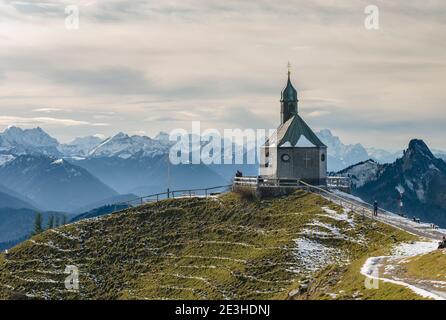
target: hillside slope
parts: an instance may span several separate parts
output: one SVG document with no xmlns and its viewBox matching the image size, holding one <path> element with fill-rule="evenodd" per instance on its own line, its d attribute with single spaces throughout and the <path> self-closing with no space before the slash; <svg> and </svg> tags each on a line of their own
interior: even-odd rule
<svg viewBox="0 0 446 320">
<path fill-rule="evenodd" d="M 302 288 L 311 286 L 314 298 L 327 299 L 335 296 L 328 290 L 317 291 L 314 287 L 315 281 L 330 283 L 339 276 L 349 276 L 349 268 L 358 267 L 375 251 L 386 252 L 396 243 L 415 239 L 411 235 L 388 226 L 351 213 L 318 196 L 300 191 L 286 197 L 262 200 L 243 200 L 238 194 L 229 193 L 215 199 L 171 199 L 95 219 L 83 221 L 45 232 L 17 246 L 0 259 L 0 298 L 22 295 L 35 298 L 58 299 L 226 299 L 285 299 L 289 297 L 301 298 Z M 411 291 L 386 283 L 378 289 L 362 293 L 362 298 L 418 298 Z M 68 264 L 78 266 L 80 273 L 80 292 L 70 292 L 64 289 L 65 268 Z M 356 268 L 356 279 L 340 295 L 336 290 L 336 298 L 353 299 L 358 291 L 364 291 L 364 278 Z M 336 276 L 329 272 L 336 267 Z"/>
</svg>

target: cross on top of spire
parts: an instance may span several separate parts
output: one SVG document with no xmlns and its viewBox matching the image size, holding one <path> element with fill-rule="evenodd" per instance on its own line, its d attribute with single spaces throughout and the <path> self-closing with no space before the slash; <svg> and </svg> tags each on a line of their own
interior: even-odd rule
<svg viewBox="0 0 446 320">
<path fill-rule="evenodd" d="M 287 84 L 283 91 L 282 92 L 282 96 L 281 101 L 284 102 L 296 102 L 298 101 L 297 96 L 297 92 L 295 88 L 293 86 L 291 82 L 291 76 L 290 78 L 291 72 L 291 64 L 292 63 L 288 62 L 288 79 Z"/>
</svg>

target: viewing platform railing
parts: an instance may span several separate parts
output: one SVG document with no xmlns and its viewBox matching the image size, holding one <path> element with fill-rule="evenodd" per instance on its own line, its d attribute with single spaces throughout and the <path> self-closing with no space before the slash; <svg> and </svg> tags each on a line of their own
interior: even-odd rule
<svg viewBox="0 0 446 320">
<path fill-rule="evenodd" d="M 301 187 L 299 179 L 280 179 L 268 178 L 247 176 L 245 177 L 235 177 L 233 183 L 234 186 L 241 186 L 262 187 L 297 187 L 295 188 Z"/>
</svg>

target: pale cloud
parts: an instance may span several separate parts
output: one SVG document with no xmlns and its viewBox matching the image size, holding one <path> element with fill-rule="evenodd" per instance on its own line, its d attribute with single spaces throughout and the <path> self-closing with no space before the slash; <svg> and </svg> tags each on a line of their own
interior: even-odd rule
<svg viewBox="0 0 446 320">
<path fill-rule="evenodd" d="M 86 121 L 81 121 L 72 119 L 68 119 L 47 117 L 28 117 L 6 116 L 0 116 L 0 126 L 18 125 L 27 126 L 45 125 L 52 126 L 66 126 L 70 127 L 75 126 L 92 126 L 97 127 L 110 126 L 106 123 L 94 123 Z"/>
<path fill-rule="evenodd" d="M 315 110 L 310 112 L 309 112 L 304 115 L 307 117 L 315 118 L 319 117 L 330 114 L 331 113 L 327 110 Z"/>
<path fill-rule="evenodd" d="M 286 80 L 286 63 L 291 60 L 293 81 L 299 92 L 299 110 L 313 128 L 331 128 L 348 143 L 360 142 L 378 147 L 401 148 L 411 138 L 417 137 L 425 139 L 437 148 L 446 148 L 444 127 L 438 124 L 446 119 L 444 77 L 446 71 L 444 37 L 446 30 L 446 4 L 443 0 L 419 1 L 415 0 L 375 1 L 381 12 L 381 26 L 379 31 L 368 31 L 363 27 L 365 6 L 370 4 L 368 0 L 312 0 L 254 1 L 230 0 L 222 2 L 195 0 L 150 1 L 144 0 L 70 1 L 0 1 L 0 47 L 8 49 L 0 51 L 0 112 L 22 120 L 27 125 L 46 125 L 55 127 L 52 132 L 67 139 L 94 133 L 94 126 L 102 125 L 101 134 L 110 135 L 119 131 L 134 132 L 142 130 L 153 136 L 159 131 L 168 131 L 179 126 L 189 129 L 191 121 L 200 120 L 204 126 L 220 129 L 231 127 L 276 127 L 279 121 L 279 94 Z M 64 28 L 65 5 L 78 4 L 80 11 L 80 30 L 70 32 Z M 32 117 L 29 112 L 46 113 L 50 118 Z M 63 119 L 58 119 L 52 113 L 63 114 Z M 4 117 L 0 125 L 7 125 Z"/>
<path fill-rule="evenodd" d="M 43 113 L 49 113 L 61 111 L 64 109 L 56 108 L 37 108 L 39 109 L 35 109 L 31 110 L 34 112 Z"/>
<path fill-rule="evenodd" d="M 94 134 L 93 136 L 100 139 L 104 140 L 106 137 L 104 134 L 96 133 L 98 134 Z"/>
</svg>

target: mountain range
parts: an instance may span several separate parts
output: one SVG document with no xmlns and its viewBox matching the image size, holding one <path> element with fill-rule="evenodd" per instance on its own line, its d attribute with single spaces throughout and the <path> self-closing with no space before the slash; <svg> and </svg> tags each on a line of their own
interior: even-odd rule
<svg viewBox="0 0 446 320">
<path fill-rule="evenodd" d="M 412 217 L 416 217 L 427 222 L 432 222 L 446 228 L 446 162 L 434 155 L 426 144 L 421 140 L 415 139 L 409 142 L 408 148 L 403 152 L 403 156 L 391 164 L 380 164 L 373 160 L 364 161 L 340 171 L 340 175 L 350 176 L 353 184 L 353 193 L 368 202 L 378 201 L 379 206 L 394 212 L 400 212 L 400 193 L 403 201 L 402 213 Z"/>
<path fill-rule="evenodd" d="M 366 148 L 359 143 L 355 144 L 344 144 L 339 137 L 333 135 L 331 131 L 327 129 L 325 129 L 315 133 L 327 147 L 328 157 L 328 170 L 332 172 L 339 171 L 354 164 L 371 159 L 372 159 L 380 163 L 392 163 L 399 157 L 402 155 L 402 151 L 390 152 L 382 149 L 372 148 Z"/>
<path fill-rule="evenodd" d="M 89 203 L 117 195 L 117 192 L 106 185 L 86 170 L 78 166 L 72 164 L 62 159 L 54 159 L 44 155 L 19 155 L 12 161 L 8 162 L 0 167 L 0 181 L 10 189 L 34 201 L 40 209 L 70 212 L 77 208 Z"/>
<path fill-rule="evenodd" d="M 60 211 L 71 213 L 81 213 L 131 197 L 163 192 L 167 189 L 183 189 L 202 188 L 220 185 L 228 185 L 237 170 L 242 171 L 244 175 L 257 175 L 257 163 L 250 165 L 221 165 L 189 164 L 171 165 L 168 158 L 169 149 L 173 145 L 167 133 L 161 132 L 153 138 L 135 135 L 129 135 L 121 132 L 111 137 L 103 139 L 97 136 L 79 137 L 68 143 L 60 143 L 40 128 L 26 129 L 10 126 L 0 136 L 0 182 L 10 191 L 0 190 L 0 207 L 21 208 Z M 330 171 L 339 171 L 347 167 L 372 159 L 380 167 L 395 161 L 403 152 L 391 152 L 374 148 L 366 148 L 360 144 L 345 144 L 329 130 L 322 130 L 316 133 L 328 147 L 328 165 Z M 446 152 L 435 150 L 437 157 L 446 157 Z"/>
</svg>

